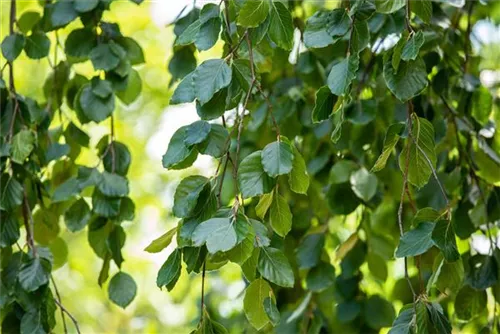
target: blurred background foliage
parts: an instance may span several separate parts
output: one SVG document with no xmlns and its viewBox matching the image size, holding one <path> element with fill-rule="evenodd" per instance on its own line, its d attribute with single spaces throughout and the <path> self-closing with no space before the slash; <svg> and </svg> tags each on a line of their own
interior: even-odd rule
<svg viewBox="0 0 500 334">
<path fill-rule="evenodd" d="M 188 333 L 197 325 L 199 314 L 201 277 L 183 272 L 173 292 L 160 291 L 154 284 L 158 269 L 175 247 L 175 243 L 159 254 L 145 253 L 144 248 L 153 240 L 177 223 L 171 212 L 175 188 L 182 177 L 194 173 L 209 176 L 214 175 L 215 165 L 207 156 L 201 157 L 190 169 L 166 172 L 161 165 L 161 158 L 168 145 L 168 141 L 177 128 L 197 119 L 195 107 L 191 105 L 169 107 L 168 102 L 172 93 L 167 65 L 172 55 L 173 29 L 169 24 L 190 1 L 172 0 L 145 1 L 140 7 L 130 1 L 114 1 L 103 19 L 119 24 L 123 34 L 137 39 L 144 51 L 146 62 L 138 68 L 143 84 L 141 97 L 130 106 L 118 105 L 116 111 L 115 129 L 117 139 L 126 143 L 132 154 L 132 163 L 129 172 L 131 195 L 136 205 L 136 219 L 124 225 L 128 236 L 124 251 L 123 270 L 133 276 L 138 286 L 137 298 L 124 311 L 106 298 L 107 289 L 98 287 L 97 278 L 102 262 L 93 252 L 87 241 L 87 232 L 71 233 L 65 229 L 61 232 L 58 253 L 64 254 L 67 247 L 67 256 L 54 275 L 65 306 L 77 319 L 83 333 Z M 207 273 L 206 302 L 212 317 L 225 325 L 231 333 L 252 332 L 242 313 L 244 284 L 238 265 L 228 264 L 218 271 Z M 473 45 L 481 60 L 482 81 L 500 82 L 500 1 L 495 1 L 487 7 L 492 21 L 480 21 L 473 28 Z M 397 311 L 408 293 L 401 261 L 388 261 L 388 271 L 375 276 L 366 263 L 361 268 L 365 278 L 363 289 L 371 294 L 380 294 L 393 300 Z M 43 85 L 51 70 L 46 58 L 40 61 L 30 60 L 23 53 L 16 61 L 15 83 L 18 93 L 43 101 Z M 328 225 L 331 233 L 327 234 L 326 248 L 333 259 L 337 247 L 349 237 L 358 225 L 362 212 L 358 210 L 348 216 L 332 220 Z M 75 163 L 90 166 L 99 160 L 95 146 L 109 131 L 108 121 L 97 125 L 93 123 L 82 126 L 91 136 L 91 149 L 84 150 Z M 1 21 L 0 41 L 8 34 L 8 21 L 9 1 L 0 1 Z M 18 17 L 25 11 L 41 11 L 38 1 L 18 1 Z M 205 59 L 221 57 L 223 47 L 219 46 L 198 54 L 198 63 Z M 381 206 L 375 217 L 382 222 L 396 210 L 390 206 Z M 76 70 L 90 78 L 94 75 L 90 62 L 75 65 Z M 62 42 L 69 32 L 82 24 L 78 19 L 59 32 Z M 472 323 L 462 329 L 462 333 L 477 333 L 477 328 Z M 400 175 L 396 176 L 394 187 L 400 188 Z M 62 332 L 62 324 L 59 320 L 55 332 Z M 229 190 L 232 186 L 231 179 L 224 184 Z M 460 247 L 468 248 L 467 241 L 461 241 Z M 336 2 L 331 0 L 327 6 L 336 7 Z M 286 333 L 286 328 L 277 327 L 277 331 Z M 57 48 L 53 35 L 51 48 Z M 198 1 L 197 5 L 201 6 L 208 1 Z M 76 117 L 67 110 L 67 117 Z M 465 15 L 460 24 L 466 25 Z M 75 331 L 69 323 L 70 332 Z M 480 242 L 474 246 L 481 248 Z"/>
</svg>

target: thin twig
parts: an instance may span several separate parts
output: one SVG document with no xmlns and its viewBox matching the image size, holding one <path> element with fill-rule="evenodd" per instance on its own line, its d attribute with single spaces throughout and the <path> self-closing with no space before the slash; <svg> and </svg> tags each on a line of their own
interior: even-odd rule
<svg viewBox="0 0 500 334">
<path fill-rule="evenodd" d="M 52 275 L 50 275 L 50 278 L 54 288 L 56 295 L 57 300 L 62 306 L 61 297 L 55 281 Z M 62 308 L 60 308 L 62 321 L 63 323 L 64 333 L 68 333 L 65 316 L 65 314 Z"/>
<path fill-rule="evenodd" d="M 55 298 L 55 303 L 59 306 L 62 311 L 67 314 L 70 319 L 71 319 L 74 324 L 75 327 L 78 334 L 81 334 L 78 323 L 74 316 L 56 299 Z"/>
<path fill-rule="evenodd" d="M 113 113 L 110 118 L 110 130 L 111 132 L 110 137 L 110 141 L 109 145 L 111 152 L 112 164 L 112 168 L 111 172 L 114 173 L 115 173 L 116 161 L 115 150 L 114 145 L 115 135 L 114 118 Z"/>
<path fill-rule="evenodd" d="M 203 312 L 205 304 L 204 301 L 204 292 L 205 284 L 206 266 L 206 261 L 203 262 L 202 275 L 201 294 L 201 309 L 200 322 L 203 318 Z"/>
<path fill-rule="evenodd" d="M 35 248 L 34 242 L 34 238 L 33 234 L 34 228 L 34 223 L 29 204 L 27 196 L 26 190 L 27 189 L 23 188 L 23 204 L 22 202 L 23 207 L 22 210 L 26 232 L 26 239 L 28 246 L 32 251 L 34 257 L 38 257 L 36 246 Z"/>
</svg>

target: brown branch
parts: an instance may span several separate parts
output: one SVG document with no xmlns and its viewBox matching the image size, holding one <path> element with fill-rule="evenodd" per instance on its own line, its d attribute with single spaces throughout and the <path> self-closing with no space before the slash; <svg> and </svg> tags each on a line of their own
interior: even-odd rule
<svg viewBox="0 0 500 334">
<path fill-rule="evenodd" d="M 202 321 L 203 317 L 203 312 L 205 304 L 204 299 L 205 278 L 206 272 L 206 259 L 203 263 L 202 274 L 201 294 L 201 310 L 200 321 Z"/>
<path fill-rule="evenodd" d="M 468 64 L 470 56 L 470 37 L 472 25 L 471 22 L 472 13 L 474 2 L 475 1 L 470 1 L 470 2 L 467 13 L 467 23 L 466 34 L 464 44 L 464 52 L 465 56 L 463 68 L 463 72 L 467 74 L 468 68 Z"/>
<path fill-rule="evenodd" d="M 55 303 L 59 306 L 62 311 L 67 314 L 70 319 L 71 319 L 74 324 L 76 330 L 78 334 L 81 334 L 78 323 L 76 319 L 57 299 L 54 299 Z"/>
<path fill-rule="evenodd" d="M 54 279 L 52 275 L 50 275 L 50 278 L 55 290 L 57 301 L 58 301 L 60 305 L 62 305 L 61 301 L 61 297 L 58 289 Z M 60 308 L 62 321 L 63 323 L 64 333 L 68 333 L 65 316 L 65 314 L 62 308 Z"/>
<path fill-rule="evenodd" d="M 111 132 L 110 137 L 110 141 L 109 146 L 111 151 L 112 163 L 112 168 L 111 172 L 114 173 L 115 173 L 116 165 L 116 160 L 114 144 L 115 136 L 114 118 L 113 113 L 110 118 L 110 130 Z"/>
<path fill-rule="evenodd" d="M 34 223 L 33 219 L 29 205 L 25 187 L 24 189 L 23 187 L 23 197 L 22 210 L 26 232 L 26 241 L 28 245 L 28 246 L 32 251 L 34 257 L 38 256 L 36 248 L 34 244 Z"/>
</svg>

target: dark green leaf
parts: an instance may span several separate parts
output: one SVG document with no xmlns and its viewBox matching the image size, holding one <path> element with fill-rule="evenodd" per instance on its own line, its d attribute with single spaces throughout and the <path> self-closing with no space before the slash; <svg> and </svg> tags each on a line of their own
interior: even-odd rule
<svg viewBox="0 0 500 334">
<path fill-rule="evenodd" d="M 201 105 L 202 105 L 210 101 L 214 94 L 230 84 L 232 73 L 231 69 L 223 59 L 210 59 L 199 65 L 193 74 L 193 82 L 195 95 Z"/>
<path fill-rule="evenodd" d="M 326 120 L 330 117 L 333 112 L 334 106 L 337 100 L 336 96 L 332 94 L 328 86 L 322 86 L 316 93 L 316 98 L 314 108 L 312 112 L 312 119 L 313 123 L 317 123 Z"/>
<path fill-rule="evenodd" d="M 258 269 L 262 276 L 271 282 L 284 287 L 293 287 L 294 283 L 294 277 L 292 269 L 285 255 L 279 250 L 274 248 L 268 247 L 263 247 L 261 250 L 258 262 Z"/>
<path fill-rule="evenodd" d="M 459 254 L 455 238 L 455 234 L 453 226 L 451 222 L 446 220 L 439 220 L 435 225 L 432 234 L 432 239 L 435 244 L 442 252 L 446 261 L 451 262 L 456 261 L 460 259 L 460 254 Z"/>
<path fill-rule="evenodd" d="M 270 192 L 273 186 L 273 180 L 265 173 L 261 160 L 261 151 L 256 151 L 246 157 L 240 164 L 238 174 L 238 180 L 239 188 L 242 193 L 243 198 L 248 198 Z"/>
<path fill-rule="evenodd" d="M 35 31 L 37 32 L 32 32 L 32 34 L 26 38 L 26 41 L 24 47 L 25 52 L 28 57 L 32 59 L 40 59 L 45 57 L 48 55 L 50 48 L 50 41 L 48 37 L 44 33 L 40 31 Z"/>
<path fill-rule="evenodd" d="M 359 58 L 357 54 L 355 54 L 345 58 L 333 66 L 328 77 L 327 83 L 332 93 L 338 96 L 343 96 L 348 93 L 348 89 L 352 82 L 356 77 L 359 65 Z"/>
<path fill-rule="evenodd" d="M 395 253 L 396 257 L 403 257 L 414 256 L 419 255 L 424 253 L 433 246 L 432 236 L 432 232 L 435 224 L 427 222 L 421 223 L 415 228 L 407 232 L 401 237 L 399 245 Z"/>
<path fill-rule="evenodd" d="M 110 281 L 108 288 L 108 292 L 110 300 L 120 307 L 125 308 L 132 302 L 136 295 L 137 290 L 137 286 L 133 278 L 129 274 L 122 272 L 118 272 Z"/>
<path fill-rule="evenodd" d="M 25 43 L 25 39 L 23 35 L 15 33 L 11 35 L 6 36 L 1 45 L 2 53 L 6 60 L 10 62 L 14 61 L 18 57 L 22 51 L 24 47 Z"/>
<path fill-rule="evenodd" d="M 270 24 L 268 32 L 270 39 L 279 47 L 286 50 L 291 50 L 293 45 L 293 35 L 294 31 L 292 18 L 290 12 L 286 7 L 284 3 L 278 2 L 272 2 L 271 5 Z"/>
<path fill-rule="evenodd" d="M 275 177 L 279 175 L 287 174 L 291 172 L 294 157 L 291 146 L 288 142 L 284 141 L 277 141 L 267 145 L 262 151 L 261 155 L 263 170 L 271 177 Z"/>
<path fill-rule="evenodd" d="M 195 175 L 184 178 L 177 187 L 174 197 L 174 201 L 173 212 L 175 216 L 181 218 L 185 218 L 191 215 L 196 206 L 199 197 L 206 184 L 208 183 L 208 179 L 202 176 Z"/>
</svg>

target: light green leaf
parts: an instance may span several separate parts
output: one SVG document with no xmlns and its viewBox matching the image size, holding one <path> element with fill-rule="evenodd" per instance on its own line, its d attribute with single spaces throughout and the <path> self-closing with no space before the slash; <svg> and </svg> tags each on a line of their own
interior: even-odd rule
<svg viewBox="0 0 500 334">
<path fill-rule="evenodd" d="M 174 227 L 158 238 L 154 240 L 144 249 L 146 252 L 153 253 L 157 253 L 169 246 L 174 236 L 177 232 L 177 227 Z"/>
<path fill-rule="evenodd" d="M 415 13 L 422 21 L 428 24 L 429 24 L 432 18 L 433 10 L 432 6 L 432 2 L 428 0 L 424 0 L 420 1 L 416 1 L 412 2 L 410 7 L 411 11 Z"/>
<path fill-rule="evenodd" d="M 262 23 L 266 19 L 269 14 L 270 8 L 268 0 L 257 0 L 253 1 L 251 0 L 245 2 L 241 8 L 239 13 L 237 22 L 239 26 L 248 27 L 256 27 Z"/>
<path fill-rule="evenodd" d="M 407 232 L 401 237 L 400 242 L 395 254 L 397 258 L 413 256 L 419 255 L 424 253 L 434 245 L 432 238 L 432 233 L 435 224 L 427 222 L 421 223 L 415 228 Z"/>
<path fill-rule="evenodd" d="M 384 71 L 383 69 L 384 76 L 387 86 L 391 91 L 401 102 L 405 102 L 420 94 L 428 85 L 426 69 L 424 61 L 419 57 L 412 61 L 400 63 L 397 71 L 395 71 L 392 65 L 391 58 L 392 52 L 389 52 L 384 55 Z"/>
<path fill-rule="evenodd" d="M 294 28 L 292 19 L 290 11 L 287 8 L 284 3 L 278 2 L 272 2 L 271 7 L 270 25 L 269 27 L 268 34 L 271 40 L 279 47 L 285 50 L 291 50 L 293 45 L 293 40 Z"/>
<path fill-rule="evenodd" d="M 243 304 L 244 311 L 247 318 L 250 323 L 255 329 L 259 330 L 268 324 L 270 320 L 264 308 L 264 300 L 269 297 L 275 299 L 274 295 L 270 286 L 266 281 L 261 278 L 255 280 L 246 288 L 245 293 Z"/>
<path fill-rule="evenodd" d="M 41 17 L 40 13 L 35 11 L 24 11 L 18 19 L 17 18 L 16 24 L 19 28 L 20 32 L 24 34 L 26 34 L 31 31 L 36 24 L 40 21 Z"/>
<path fill-rule="evenodd" d="M 198 198 L 200 194 L 206 185 L 209 181 L 208 179 L 202 176 L 197 175 L 193 175 L 185 178 L 181 181 L 176 190 L 174 197 L 174 201 L 173 212 L 176 217 L 183 218 L 189 217 L 193 212 L 198 202 Z"/>
<path fill-rule="evenodd" d="M 283 252 L 277 249 L 269 247 L 263 247 L 261 250 L 258 262 L 258 269 L 262 276 L 271 282 L 284 287 L 293 287 L 294 283 L 294 277 L 292 269 L 286 257 Z"/>
<path fill-rule="evenodd" d="M 378 172 L 384 168 L 391 153 L 394 149 L 405 127 L 405 123 L 396 123 L 389 126 L 389 127 L 386 133 L 384 141 L 384 146 L 381 154 L 378 158 L 371 170 L 371 172 Z"/>
<path fill-rule="evenodd" d="M 282 237 L 285 237 L 291 229 L 292 223 L 292 214 L 289 207 L 286 199 L 278 193 L 275 193 L 273 199 L 270 209 L 270 223 L 273 229 L 276 233 Z"/>
<path fill-rule="evenodd" d="M 336 96 L 332 94 L 328 86 L 322 86 L 316 93 L 316 98 L 314 107 L 312 113 L 312 123 L 318 123 L 329 118 L 333 112 L 334 106 L 337 100 Z"/>
<path fill-rule="evenodd" d="M 367 202 L 376 194 L 378 181 L 376 176 L 368 171 L 364 168 L 360 168 L 358 171 L 351 173 L 350 179 L 351 187 L 354 193 L 361 199 Z"/>
<path fill-rule="evenodd" d="M 419 53 L 420 49 L 426 40 L 422 31 L 418 31 L 418 32 L 412 35 L 410 39 L 406 42 L 402 50 L 401 55 L 401 59 L 405 61 L 414 60 L 416 59 Z"/>
<path fill-rule="evenodd" d="M 118 272 L 110 281 L 108 288 L 108 293 L 110 300 L 120 307 L 125 308 L 132 302 L 136 295 L 137 290 L 137 286 L 133 278 L 129 274 L 122 272 Z"/>
<path fill-rule="evenodd" d="M 490 115 L 493 109 L 493 100 L 492 96 L 487 88 L 482 86 L 475 90 L 472 96 L 472 103 L 471 101 L 472 110 L 471 114 L 479 123 L 483 125 L 487 123 Z"/>
<path fill-rule="evenodd" d="M 411 138 L 407 138 L 410 140 L 409 154 L 408 151 L 408 145 L 404 148 L 399 157 L 399 165 L 402 172 L 405 173 L 406 169 L 406 165 L 408 162 L 408 181 L 417 187 L 422 187 L 428 182 L 429 178 L 432 173 L 432 169 L 436 167 L 436 163 L 437 159 L 435 151 L 434 130 L 432 124 L 427 120 L 416 116 L 412 116 L 412 129 Z"/>
<path fill-rule="evenodd" d="M 34 133 L 29 130 L 22 130 L 12 137 L 11 156 L 12 161 L 19 164 L 23 164 L 28 157 L 31 153 L 34 148 L 35 143 L 36 139 Z"/>
<path fill-rule="evenodd" d="M 237 236 L 234 225 L 234 220 L 230 218 L 212 218 L 198 225 L 193 233 L 192 238 L 195 247 L 199 247 L 206 243 L 207 248 L 210 254 L 214 254 L 220 251 L 230 251 L 237 243 Z"/>
<path fill-rule="evenodd" d="M 202 105 L 210 101 L 214 94 L 230 84 L 232 73 L 231 69 L 223 59 L 210 59 L 198 66 L 193 75 L 194 91 L 196 97 L 200 103 Z"/>
<path fill-rule="evenodd" d="M 345 58 L 339 62 L 334 65 L 331 70 L 327 80 L 328 86 L 333 94 L 339 96 L 343 96 L 348 93 L 348 89 L 352 82 L 356 77 L 359 65 L 359 58 L 357 54 L 353 54 Z"/>
<path fill-rule="evenodd" d="M 238 244 L 233 248 L 227 252 L 225 254 L 230 261 L 241 265 L 247 261 L 252 255 L 254 249 L 255 233 L 251 228 L 243 240 L 243 241 Z M 236 223 L 236 228 L 242 224 Z"/>
<path fill-rule="evenodd" d="M 289 179 L 288 179 L 291 190 L 297 193 L 303 194 L 307 194 L 307 189 L 308 191 L 310 181 L 309 176 L 307 172 L 307 167 L 305 163 L 304 159 L 296 147 L 292 144 L 292 151 L 294 156 L 292 164 L 292 169 L 289 175 Z"/>
<path fill-rule="evenodd" d="M 259 201 L 255 208 L 256 213 L 259 218 L 264 219 L 265 216 L 273 201 L 273 196 L 274 192 L 271 192 L 267 194 L 263 194 L 259 200 Z"/>
<path fill-rule="evenodd" d="M 459 254 L 456 242 L 454 229 L 451 221 L 443 220 L 439 220 L 435 225 L 432 234 L 432 239 L 435 244 L 442 252 L 447 262 L 454 262 L 460 259 L 460 254 Z"/>
<path fill-rule="evenodd" d="M 262 151 L 261 155 L 263 170 L 271 177 L 275 177 L 279 175 L 288 174 L 292 169 L 292 165 L 294 157 L 291 146 L 288 142 L 282 141 L 277 141 L 267 145 Z"/>
<path fill-rule="evenodd" d="M 377 12 L 382 13 L 388 14 L 393 13 L 397 11 L 406 5 L 406 1 L 404 0 L 382 0 L 380 1 L 375 1 L 376 8 Z"/>
<path fill-rule="evenodd" d="M 274 180 L 267 175 L 263 168 L 261 160 L 261 151 L 256 151 L 244 158 L 239 167 L 238 176 L 238 185 L 244 199 L 270 192 L 274 184 Z"/>
</svg>

